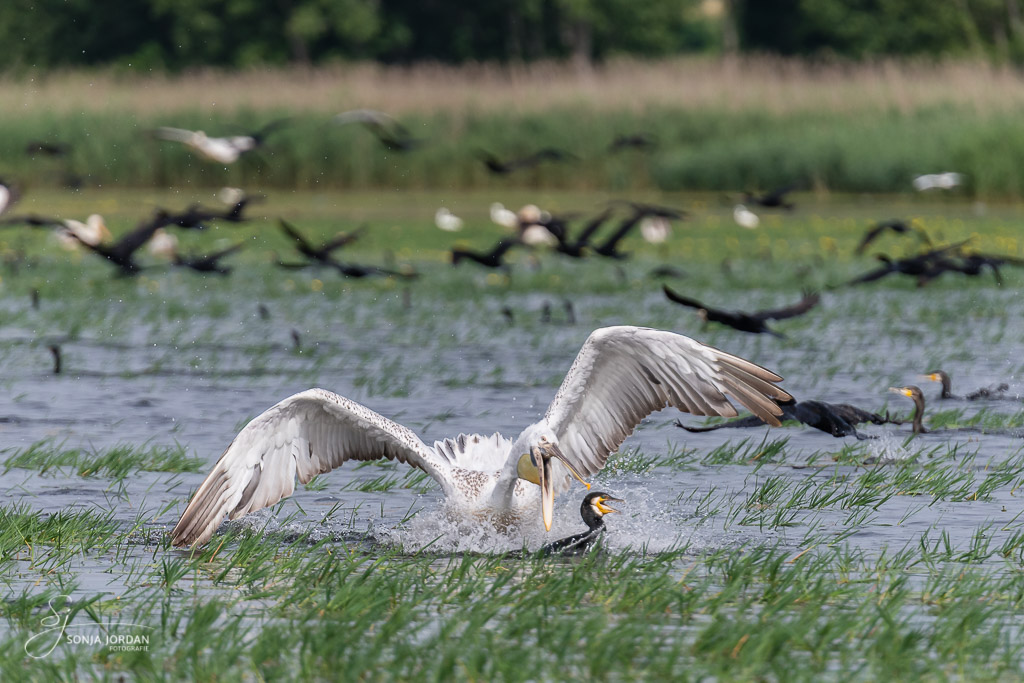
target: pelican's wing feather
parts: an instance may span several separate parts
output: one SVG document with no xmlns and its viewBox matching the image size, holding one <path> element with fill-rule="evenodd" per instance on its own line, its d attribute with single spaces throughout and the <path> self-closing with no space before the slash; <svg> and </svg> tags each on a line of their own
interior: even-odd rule
<svg viewBox="0 0 1024 683">
<path fill-rule="evenodd" d="M 477 434 L 460 434 L 456 437 L 434 442 L 434 451 L 440 456 L 444 458 L 454 467 L 468 470 L 485 471 L 499 471 L 505 465 L 513 442 L 497 432 L 489 436 L 484 436 Z"/>
<path fill-rule="evenodd" d="M 232 519 L 273 504 L 293 493 L 296 476 L 302 484 L 319 474 L 333 470 L 349 460 L 373 460 L 385 458 L 403 462 L 426 471 L 446 489 L 449 463 L 423 443 L 412 431 L 353 401 L 323 389 L 310 389 L 287 398 L 252 420 L 234 439 L 197 491 L 172 532 L 172 542 L 178 546 L 207 543 L 226 514 Z"/>
<path fill-rule="evenodd" d="M 753 363 L 675 333 L 639 327 L 619 326 L 595 330 L 585 342 L 548 410 L 544 422 L 551 429 L 567 459 L 586 475 L 592 475 L 603 467 L 607 459 L 646 416 L 670 405 L 695 415 L 736 416 L 737 410 L 726 398 L 726 393 L 768 424 L 778 426 L 781 410 L 772 399 L 787 400 L 792 397 L 773 383 L 782 380 L 780 376 Z"/>
</svg>

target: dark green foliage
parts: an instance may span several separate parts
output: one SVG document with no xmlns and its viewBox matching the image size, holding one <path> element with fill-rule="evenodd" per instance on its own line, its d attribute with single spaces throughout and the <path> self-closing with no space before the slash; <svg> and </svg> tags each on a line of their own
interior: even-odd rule
<svg viewBox="0 0 1024 683">
<path fill-rule="evenodd" d="M 741 47 L 746 50 L 775 52 L 790 55 L 835 55 L 860 59 L 883 56 L 931 55 L 987 55 L 999 58 L 1019 58 L 1023 53 L 1024 39 L 1017 3 L 1003 0 L 979 0 L 971 2 L 931 2 L 923 0 L 740 0 L 736 4 L 736 19 Z"/>
<path fill-rule="evenodd" d="M 14 0 L 0 5 L 0 64 L 9 69 L 112 64 L 139 70 L 217 65 L 238 67 L 289 63 L 304 64 L 341 59 L 376 59 L 401 62 L 436 60 L 448 62 L 527 60 L 576 56 L 587 60 L 617 53 L 662 55 L 714 46 L 717 34 L 714 22 L 701 12 L 696 0 L 651 0 L 639 6 L 627 0 L 599 0 L 576 2 L 561 0 L 506 0 L 497 3 L 348 0 L 303 0 L 285 3 L 268 3 L 249 0 L 148 0 L 123 4 L 110 1 Z"/>
</svg>

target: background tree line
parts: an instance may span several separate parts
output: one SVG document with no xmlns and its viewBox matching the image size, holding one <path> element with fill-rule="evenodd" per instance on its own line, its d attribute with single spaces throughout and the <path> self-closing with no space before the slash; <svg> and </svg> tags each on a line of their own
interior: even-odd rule
<svg viewBox="0 0 1024 683">
<path fill-rule="evenodd" d="M 654 57 L 696 52 L 751 51 L 811 56 L 826 55 L 857 59 L 891 55 L 978 56 L 1014 62 L 1024 59 L 1024 41 L 1019 0 L 630 0 L 238 0 L 8 0 L 0 5 L 0 68 L 11 70 L 73 66 L 112 65 L 173 70 L 199 66 L 241 67 L 259 65 L 310 64 L 333 60 L 370 59 L 397 64 L 428 60 L 456 63 L 470 61 L 523 61 L 572 58 L 583 63 L 621 54 Z"/>
</svg>

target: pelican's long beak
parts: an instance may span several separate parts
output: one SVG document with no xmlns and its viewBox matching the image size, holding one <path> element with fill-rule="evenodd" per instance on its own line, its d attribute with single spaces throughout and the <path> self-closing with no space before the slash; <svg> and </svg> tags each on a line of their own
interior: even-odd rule
<svg viewBox="0 0 1024 683">
<path fill-rule="evenodd" d="M 567 459 L 558 446 L 554 444 L 550 444 L 548 447 L 550 457 L 557 458 L 569 471 L 573 476 L 575 478 L 586 487 L 589 492 L 591 485 L 587 482 L 586 482 L 572 464 L 569 463 Z"/>
<path fill-rule="evenodd" d="M 551 471 L 551 458 L 546 456 L 538 449 L 534 449 L 534 455 L 537 466 L 539 483 L 541 490 L 541 496 L 542 516 L 546 531 L 550 531 L 553 519 L 553 502 L 554 496 L 553 483 L 553 479 Z"/>
<path fill-rule="evenodd" d="M 591 486 L 568 461 L 556 444 L 546 444 L 536 448 L 531 448 L 531 457 L 538 474 L 538 483 L 541 489 L 542 515 L 546 531 L 550 531 L 553 518 L 553 505 L 554 495 L 552 465 L 552 460 L 557 459 L 568 469 L 571 474 L 589 490 Z"/>
</svg>

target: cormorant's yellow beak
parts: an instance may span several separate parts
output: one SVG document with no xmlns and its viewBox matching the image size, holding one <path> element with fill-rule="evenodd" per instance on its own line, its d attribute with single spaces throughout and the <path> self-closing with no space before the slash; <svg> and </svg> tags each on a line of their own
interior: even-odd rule
<svg viewBox="0 0 1024 683">
<path fill-rule="evenodd" d="M 604 504 L 608 501 L 625 502 L 621 499 L 609 497 L 602 497 L 595 501 L 597 509 L 603 514 L 616 513 L 619 511 Z"/>
<path fill-rule="evenodd" d="M 898 388 L 896 387 L 890 387 L 889 390 L 890 392 L 899 394 L 903 395 L 907 397 L 912 397 L 913 395 L 909 388 L 903 387 Z"/>
<path fill-rule="evenodd" d="M 927 380 L 939 382 L 942 381 L 940 376 L 936 373 L 932 373 L 925 376 Z"/>
</svg>

